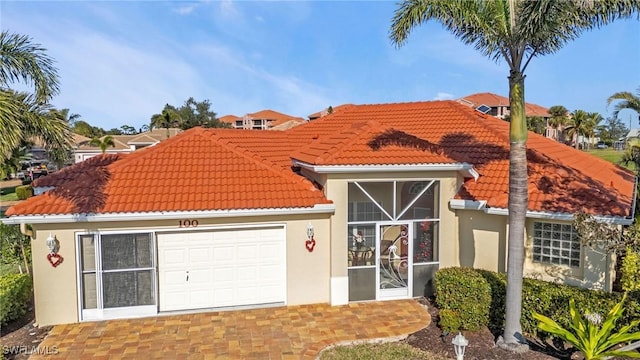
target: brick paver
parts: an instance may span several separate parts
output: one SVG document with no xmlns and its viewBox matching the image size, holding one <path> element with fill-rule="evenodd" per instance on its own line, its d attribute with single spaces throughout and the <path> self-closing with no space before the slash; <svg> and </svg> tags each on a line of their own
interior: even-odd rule
<svg viewBox="0 0 640 360">
<path fill-rule="evenodd" d="M 296 359 L 317 357 L 320 351 L 330 345 L 372 341 L 390 341 L 399 340 L 429 325 L 431 319 L 426 309 L 415 300 L 399 300 L 395 301 L 353 303 L 342 306 L 333 306 L 322 304 L 174 315 L 137 319 L 80 323 L 55 326 L 39 347 L 48 349 L 57 348 L 59 353 L 54 356 L 32 355 L 31 359 L 150 359 Z"/>
</svg>

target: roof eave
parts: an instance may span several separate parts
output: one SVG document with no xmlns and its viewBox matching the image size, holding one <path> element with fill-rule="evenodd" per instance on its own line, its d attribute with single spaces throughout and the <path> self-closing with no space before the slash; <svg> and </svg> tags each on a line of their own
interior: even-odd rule
<svg viewBox="0 0 640 360">
<path fill-rule="evenodd" d="M 494 215 L 509 216 L 509 211 L 505 208 L 500 208 L 486 207 L 486 201 L 474 201 L 458 199 L 452 199 L 449 201 L 451 209 L 464 210 L 473 210 L 482 211 L 487 214 Z M 533 211 L 528 210 L 526 213 L 526 218 L 564 221 L 574 221 L 574 214 L 568 213 Z M 599 215 L 594 217 L 595 220 L 602 223 L 606 223 L 618 225 L 630 225 L 634 222 L 634 217 L 609 216 Z"/>
<path fill-rule="evenodd" d="M 464 177 L 472 177 L 477 180 L 479 175 L 472 165 L 467 163 L 435 164 L 398 164 L 376 165 L 316 165 L 293 159 L 292 160 L 293 166 L 303 168 L 319 174 L 322 173 L 331 173 L 338 174 L 372 172 L 390 172 L 407 171 L 411 172 L 424 171 L 459 171 L 463 173 Z"/>
<path fill-rule="evenodd" d="M 190 211 L 172 211 L 150 212 L 126 213 L 90 214 L 43 215 L 18 215 L 0 219 L 1 222 L 8 225 L 28 223 L 30 224 L 53 223 L 101 222 L 128 221 L 176 220 L 183 219 L 187 217 L 191 219 L 216 218 L 243 217 L 268 216 L 289 215 L 293 213 L 297 215 L 330 214 L 335 212 L 335 204 L 317 204 L 312 207 L 273 208 L 261 209 L 242 209 L 220 210 Z"/>
</svg>

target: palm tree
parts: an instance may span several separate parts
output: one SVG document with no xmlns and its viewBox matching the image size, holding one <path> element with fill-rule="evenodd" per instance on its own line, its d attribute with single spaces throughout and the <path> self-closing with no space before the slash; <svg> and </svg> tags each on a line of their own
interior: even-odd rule
<svg viewBox="0 0 640 360">
<path fill-rule="evenodd" d="M 620 111 L 624 109 L 630 109 L 636 111 L 640 116 L 640 86 L 637 90 L 635 95 L 629 92 L 618 92 L 610 96 L 607 100 L 607 105 L 611 105 L 610 104 L 615 101 L 620 101 L 614 106 L 613 117 L 617 118 Z"/>
<path fill-rule="evenodd" d="M 575 110 L 567 124 L 564 132 L 571 138 L 575 140 L 574 145 L 576 149 L 580 149 L 580 137 L 582 136 L 583 139 L 582 144 L 587 143 L 584 140 L 585 136 L 590 138 L 595 135 L 595 129 L 598 123 L 602 120 L 602 116 L 597 113 L 590 113 L 583 110 Z"/>
<path fill-rule="evenodd" d="M 568 121 L 569 120 L 567 116 L 569 112 L 564 106 L 560 105 L 555 105 L 549 108 L 549 114 L 552 116 L 549 120 L 549 124 L 554 128 L 555 132 L 555 137 L 556 141 L 562 141 L 563 139 L 561 138 L 563 129 Z"/>
<path fill-rule="evenodd" d="M 107 147 L 115 147 L 115 145 L 114 138 L 110 135 L 106 135 L 105 137 L 99 138 L 95 137 L 90 140 L 89 145 L 91 146 L 95 146 L 100 148 L 102 152 L 102 154 L 106 154 Z"/>
<path fill-rule="evenodd" d="M 626 18 L 640 12 L 640 2 L 635 0 L 587 1 L 570 1 L 542 0 L 536 1 L 514 0 L 401 0 L 394 14 L 390 31 L 390 38 L 397 47 L 406 42 L 411 30 L 421 24 L 432 20 L 440 23 L 464 43 L 472 45 L 484 55 L 496 61 L 503 60 L 509 65 L 509 98 L 511 114 L 510 129 L 510 166 L 508 208 L 509 217 L 506 309 L 506 320 L 502 343 L 506 346 L 516 346 L 525 342 L 521 332 L 522 285 L 524 258 L 524 231 L 528 201 L 527 190 L 527 168 L 526 147 L 527 135 L 524 87 L 525 71 L 529 63 L 534 57 L 552 54 L 558 51 L 568 42 L 578 37 L 583 32 L 606 24 L 618 18 Z"/>
<path fill-rule="evenodd" d="M 0 34 L 0 160 L 8 159 L 12 150 L 19 146 L 20 142 L 35 137 L 39 137 L 47 148 L 71 148 L 70 133 L 68 125 L 58 117 L 51 117 L 50 113 L 54 109 L 46 102 L 58 93 L 58 80 L 57 71 L 53 64 L 53 59 L 48 56 L 40 45 L 34 44 L 28 36 L 10 33 L 3 30 Z M 33 85 L 33 93 L 19 92 L 10 89 L 9 83 L 22 82 L 28 85 Z"/>
<path fill-rule="evenodd" d="M 171 105 L 166 104 L 164 108 L 160 114 L 155 114 L 151 117 L 150 128 L 166 128 L 166 135 L 168 139 L 170 135 L 169 128 L 175 128 L 180 127 L 182 119 L 179 113 L 175 107 Z"/>
</svg>

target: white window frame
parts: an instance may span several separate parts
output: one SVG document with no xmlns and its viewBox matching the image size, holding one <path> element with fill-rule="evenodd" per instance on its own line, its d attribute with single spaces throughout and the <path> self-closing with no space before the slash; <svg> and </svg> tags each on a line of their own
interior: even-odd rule
<svg viewBox="0 0 640 360">
<path fill-rule="evenodd" d="M 155 233 L 152 231 L 146 231 L 138 230 L 136 231 L 106 231 L 84 232 L 76 233 L 76 239 L 77 287 L 78 309 L 79 319 L 81 322 L 98 320 L 132 318 L 156 315 L 158 312 L 158 301 L 157 278 L 156 247 Z M 103 292 L 102 273 L 115 272 L 119 272 L 123 270 L 102 270 L 102 251 L 101 246 L 102 242 L 101 235 L 134 235 L 136 234 L 149 234 L 150 238 L 151 256 L 151 267 L 137 268 L 126 269 L 130 271 L 150 270 L 152 275 L 151 285 L 152 287 L 151 291 L 154 297 L 155 303 L 151 305 L 145 305 L 128 307 L 104 308 L 103 299 Z M 92 273 L 96 274 L 96 301 L 97 307 L 94 309 L 84 309 L 83 306 L 83 274 Z M 81 238 L 84 236 L 93 236 L 95 247 L 95 271 L 85 271 L 82 268 L 82 257 Z"/>
</svg>

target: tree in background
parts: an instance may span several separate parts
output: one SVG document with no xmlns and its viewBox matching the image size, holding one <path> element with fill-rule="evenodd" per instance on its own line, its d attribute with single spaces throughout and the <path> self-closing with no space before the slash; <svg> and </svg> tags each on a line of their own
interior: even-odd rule
<svg viewBox="0 0 640 360">
<path fill-rule="evenodd" d="M 103 155 L 104 154 L 105 154 L 108 147 L 115 147 L 115 143 L 113 138 L 111 135 L 107 135 L 101 138 L 93 138 L 89 143 L 90 146 L 95 146 L 100 148 Z"/>
<path fill-rule="evenodd" d="M 575 110 L 568 122 L 564 132 L 571 138 L 574 139 L 574 145 L 576 149 L 580 149 L 581 143 L 583 147 L 587 143 L 584 138 L 594 136 L 596 127 L 601 120 L 602 122 L 602 116 L 597 113 L 590 113 L 583 110 Z M 583 142 L 579 141 L 581 136 L 583 137 Z"/>
<path fill-rule="evenodd" d="M 606 119 L 604 125 L 598 126 L 597 130 L 597 134 L 600 139 L 606 143 L 611 144 L 624 138 L 628 134 L 629 130 L 620 119 L 612 117 Z"/>
<path fill-rule="evenodd" d="M 192 96 L 185 101 L 183 105 L 177 108 L 172 105 L 166 104 L 163 110 L 160 114 L 154 114 L 151 119 L 150 128 L 167 128 L 168 135 L 168 128 L 178 128 L 185 130 L 199 126 L 207 128 L 227 128 L 232 126 L 222 122 L 216 117 L 216 113 L 211 110 L 211 104 L 209 100 L 205 100 L 200 102 L 196 101 Z"/>
<path fill-rule="evenodd" d="M 506 309 L 506 321 L 501 346 L 515 347 L 526 342 L 522 334 L 521 320 L 522 302 L 522 284 L 524 260 L 524 231 L 528 199 L 527 161 L 526 154 L 527 128 L 525 109 L 524 73 L 529 63 L 534 57 L 552 54 L 559 50 L 568 42 L 580 36 L 583 32 L 609 23 L 618 18 L 630 17 L 640 11 L 640 3 L 636 0 L 613 0 L 605 2 L 589 1 L 565 1 L 545 0 L 535 1 L 513 0 L 404 0 L 399 3 L 392 20 L 390 35 L 392 42 L 400 47 L 406 41 L 411 30 L 423 23 L 436 20 L 466 44 L 472 45 L 484 55 L 496 61 L 504 60 L 510 68 L 509 81 L 509 99 L 511 116 L 510 129 L 510 159 L 508 207 L 509 216 Z"/>
<path fill-rule="evenodd" d="M 74 122 L 72 129 L 73 132 L 80 135 L 90 138 L 98 138 L 104 136 L 106 132 L 102 128 L 90 125 L 89 123 L 83 120 L 79 120 Z"/>
<path fill-rule="evenodd" d="M 616 103 L 613 110 L 612 116 L 617 118 L 620 111 L 624 109 L 628 109 L 632 110 L 636 112 L 640 115 L 640 86 L 635 95 L 630 92 L 619 92 L 614 94 L 609 97 L 607 101 L 607 105 L 609 105 L 613 102 L 617 102 Z"/>
<path fill-rule="evenodd" d="M 178 110 L 179 113 L 182 120 L 181 128 L 184 130 L 198 126 L 209 128 L 231 127 L 230 125 L 219 121 L 216 116 L 216 112 L 210 111 L 211 104 L 209 100 L 198 102 L 191 96 Z"/>
<path fill-rule="evenodd" d="M 555 132 L 555 139 L 560 142 L 564 142 L 563 133 L 564 128 L 569 120 L 568 116 L 570 112 L 564 106 L 560 105 L 555 105 L 550 107 L 548 111 L 551 116 L 549 120 L 549 124 L 554 128 Z"/>
<path fill-rule="evenodd" d="M 547 126 L 545 119 L 539 116 L 535 116 L 531 117 L 527 117 L 527 129 L 541 135 L 545 135 Z"/>
<path fill-rule="evenodd" d="M 47 149 L 56 148 L 71 148 L 69 127 L 67 123 L 57 117 L 50 116 L 51 107 L 48 102 L 59 90 L 57 70 L 53 65 L 53 59 L 46 54 L 44 49 L 38 44 L 34 44 L 31 38 L 25 35 L 11 34 L 7 31 L 1 31 L 0 36 L 0 160 L 4 161 L 10 156 L 13 149 L 20 146 L 21 141 L 35 137 L 40 138 Z M 33 93 L 13 91 L 8 85 L 19 81 L 33 87 Z"/>
<path fill-rule="evenodd" d="M 152 115 L 150 125 L 150 129 L 157 128 L 166 128 L 166 137 L 169 138 L 170 136 L 169 128 L 180 128 L 183 123 L 182 117 L 176 108 L 172 105 L 166 104 L 164 108 L 160 114 L 156 114 Z"/>
<path fill-rule="evenodd" d="M 128 125 L 124 125 L 120 127 L 120 134 L 128 135 L 132 135 L 137 134 L 136 128 Z M 113 134 L 116 135 L 118 134 Z"/>
</svg>

